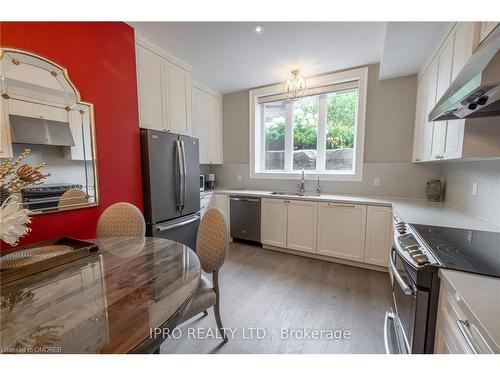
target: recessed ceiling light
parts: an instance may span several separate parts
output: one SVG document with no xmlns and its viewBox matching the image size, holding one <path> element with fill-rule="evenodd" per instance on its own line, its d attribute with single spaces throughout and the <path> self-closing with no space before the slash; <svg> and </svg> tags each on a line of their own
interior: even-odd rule
<svg viewBox="0 0 500 375">
<path fill-rule="evenodd" d="M 264 27 L 260 25 L 257 25 L 253 27 L 253 29 L 254 33 L 258 34 L 262 34 L 264 31 Z"/>
</svg>

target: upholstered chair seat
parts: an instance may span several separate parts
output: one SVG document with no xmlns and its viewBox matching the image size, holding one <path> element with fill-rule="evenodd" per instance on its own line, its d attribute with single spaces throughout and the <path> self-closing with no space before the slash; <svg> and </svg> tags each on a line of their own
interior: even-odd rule
<svg viewBox="0 0 500 375">
<path fill-rule="evenodd" d="M 107 208 L 101 215 L 98 221 L 96 232 L 98 238 L 109 237 L 145 237 L 145 220 L 140 210 L 135 206 L 129 203 L 123 202 L 119 202 Z"/>
</svg>

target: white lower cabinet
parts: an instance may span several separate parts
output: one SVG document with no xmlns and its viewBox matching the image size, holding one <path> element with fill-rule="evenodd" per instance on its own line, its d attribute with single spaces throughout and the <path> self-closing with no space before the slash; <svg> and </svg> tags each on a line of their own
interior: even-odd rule
<svg viewBox="0 0 500 375">
<path fill-rule="evenodd" d="M 318 203 L 318 234 L 317 253 L 323 255 L 344 259 L 363 262 L 364 260 L 365 237 L 366 217 L 366 206 L 353 204 L 327 203 Z"/>
<path fill-rule="evenodd" d="M 273 246 L 285 248 L 287 247 L 287 215 L 288 209 L 287 204 L 288 200 L 276 199 L 269 199 L 263 198 L 261 201 L 261 241 L 263 244 Z"/>
<path fill-rule="evenodd" d="M 389 250 L 392 244 L 392 211 L 390 207 L 367 206 L 366 232 L 364 261 L 367 263 L 380 266 L 387 267 L 389 258 Z"/>
<path fill-rule="evenodd" d="M 287 217 L 287 248 L 312 253 L 316 253 L 316 245 L 317 211 L 318 205 L 316 202 L 304 201 L 296 201 L 292 200 L 287 202 L 288 206 Z"/>
<path fill-rule="evenodd" d="M 230 205 L 229 196 L 224 194 L 215 194 L 211 200 L 210 201 L 209 207 L 216 207 L 220 209 L 221 209 L 225 216 L 228 232 L 228 236 L 230 233 Z"/>
<path fill-rule="evenodd" d="M 390 248 L 392 244 L 392 212 L 391 207 L 383 206 L 371 206 L 354 204 L 318 202 L 307 200 L 294 200 L 267 198 L 261 198 L 261 243 L 265 245 L 287 249 L 366 264 L 372 266 L 387 267 Z"/>
</svg>

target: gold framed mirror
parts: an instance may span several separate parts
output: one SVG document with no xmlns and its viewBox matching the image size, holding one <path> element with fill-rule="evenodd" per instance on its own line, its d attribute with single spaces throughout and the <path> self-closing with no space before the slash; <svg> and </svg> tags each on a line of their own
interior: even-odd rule
<svg viewBox="0 0 500 375">
<path fill-rule="evenodd" d="M 99 205 L 99 195 L 95 128 L 93 103 L 82 101 L 79 91 L 69 77 L 68 72 L 65 68 L 47 58 L 25 50 L 0 46 L 0 162 L 10 158 L 14 160 L 20 156 L 25 155 L 18 165 L 27 163 L 31 166 L 38 166 L 44 163 L 43 172 L 50 176 L 34 184 L 30 184 L 14 175 L 19 183 L 9 186 L 9 193 L 18 195 L 22 200 L 23 206 L 35 214 L 82 208 Z M 17 165 L 17 175 L 22 176 Z"/>
</svg>

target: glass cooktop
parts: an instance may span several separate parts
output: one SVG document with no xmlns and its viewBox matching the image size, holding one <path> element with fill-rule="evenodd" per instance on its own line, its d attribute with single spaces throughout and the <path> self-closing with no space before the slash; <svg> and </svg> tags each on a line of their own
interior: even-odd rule
<svg viewBox="0 0 500 375">
<path fill-rule="evenodd" d="M 462 229 L 413 224 L 412 226 L 424 241 L 428 247 L 445 268 L 481 274 L 496 277 L 500 277 L 500 233 Z"/>
</svg>

